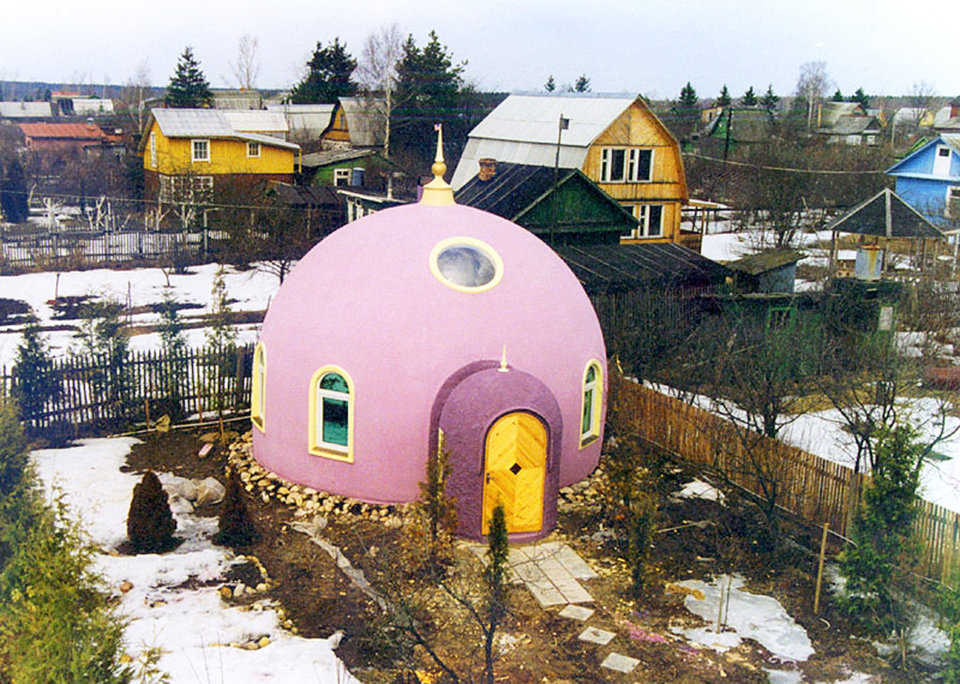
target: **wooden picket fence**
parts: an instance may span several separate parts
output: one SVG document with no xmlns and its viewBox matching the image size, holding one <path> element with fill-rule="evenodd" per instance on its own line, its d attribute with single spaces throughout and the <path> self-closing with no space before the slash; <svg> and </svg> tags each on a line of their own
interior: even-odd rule
<svg viewBox="0 0 960 684">
<path fill-rule="evenodd" d="M 120 369 L 111 364 L 106 357 L 76 355 L 54 360 L 50 372 L 59 388 L 58 395 L 27 421 L 30 427 L 40 432 L 55 431 L 79 434 L 87 429 L 124 428 L 154 420 L 167 413 L 173 418 L 215 414 L 232 415 L 249 410 L 253 345 L 246 345 L 217 356 L 205 347 L 186 349 L 181 353 L 167 356 L 159 350 L 132 351 Z M 3 396 L 11 396 L 17 382 L 16 368 L 0 367 L 0 391 Z"/>
<path fill-rule="evenodd" d="M 646 442 L 665 450 L 686 461 L 713 469 L 734 485 L 757 497 L 764 497 L 764 487 L 774 480 L 779 489 L 779 507 L 812 525 L 821 526 L 828 522 L 830 531 L 845 539 L 849 537 L 860 493 L 870 480 L 869 476 L 784 443 L 758 434 L 745 441 L 743 432 L 724 418 L 611 373 L 611 405 L 616 406 L 619 420 L 623 420 Z M 922 500 L 913 528 L 924 547 L 918 571 L 927 578 L 942 582 L 947 581 L 960 558 L 960 514 Z"/>
</svg>

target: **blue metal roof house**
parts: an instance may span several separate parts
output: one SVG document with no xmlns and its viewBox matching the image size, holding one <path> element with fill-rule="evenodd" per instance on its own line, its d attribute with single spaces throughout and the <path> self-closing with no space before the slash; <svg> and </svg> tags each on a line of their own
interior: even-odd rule
<svg viewBox="0 0 960 684">
<path fill-rule="evenodd" d="M 885 172 L 896 179 L 896 193 L 911 206 L 937 226 L 945 229 L 960 228 L 960 134 L 942 134 L 906 157 Z"/>
</svg>

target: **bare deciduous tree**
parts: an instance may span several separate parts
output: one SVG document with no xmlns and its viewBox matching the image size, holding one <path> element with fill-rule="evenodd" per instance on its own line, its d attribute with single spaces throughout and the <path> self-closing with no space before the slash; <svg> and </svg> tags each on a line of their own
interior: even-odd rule
<svg viewBox="0 0 960 684">
<path fill-rule="evenodd" d="M 831 83 L 826 71 L 826 63 L 822 61 L 811 61 L 801 65 L 796 90 L 797 97 L 803 98 L 807 106 L 807 125 L 808 131 L 812 126 L 817 105 Z"/>
<path fill-rule="evenodd" d="M 250 34 L 245 34 L 238 40 L 238 49 L 236 62 L 230 62 L 231 70 L 239 88 L 245 90 L 252 90 L 256 88 L 256 83 L 260 68 L 260 63 L 258 55 L 258 38 Z"/>
<path fill-rule="evenodd" d="M 144 58 L 138 63 L 135 71 L 127 80 L 125 85 L 121 92 L 121 99 L 124 104 L 131 119 L 136 123 L 138 132 L 142 130 L 145 114 L 143 105 L 150 82 L 151 74 L 148 60 Z"/>
<path fill-rule="evenodd" d="M 356 72 L 358 80 L 370 104 L 375 97 L 383 97 L 382 105 L 376 109 L 382 114 L 384 130 L 384 157 L 389 159 L 390 145 L 390 122 L 394 104 L 394 93 L 397 81 L 397 64 L 403 53 L 402 45 L 403 41 L 398 25 L 394 23 L 383 27 L 368 36 L 364 44 Z"/>
<path fill-rule="evenodd" d="M 913 84 L 909 97 L 910 106 L 913 110 L 913 122 L 914 126 L 919 127 L 924 118 L 933 106 L 936 96 L 936 92 L 933 85 L 923 80 Z"/>
</svg>

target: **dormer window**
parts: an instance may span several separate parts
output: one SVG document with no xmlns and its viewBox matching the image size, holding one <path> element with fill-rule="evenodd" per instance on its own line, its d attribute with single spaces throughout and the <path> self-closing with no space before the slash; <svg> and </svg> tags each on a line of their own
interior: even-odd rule
<svg viewBox="0 0 960 684">
<path fill-rule="evenodd" d="M 630 182 L 647 182 L 652 180 L 653 154 L 653 149 L 617 147 L 606 147 L 601 149 L 601 182 L 617 183 Z"/>
</svg>

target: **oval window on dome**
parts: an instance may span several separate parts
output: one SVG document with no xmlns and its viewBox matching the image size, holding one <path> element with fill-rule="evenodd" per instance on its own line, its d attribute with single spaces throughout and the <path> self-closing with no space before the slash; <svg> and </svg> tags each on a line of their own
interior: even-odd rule
<svg viewBox="0 0 960 684">
<path fill-rule="evenodd" d="M 497 252 L 489 245 L 477 239 L 465 237 L 456 237 L 441 241 L 433 248 L 430 259 L 430 267 L 435 276 L 446 285 L 454 289 L 469 292 L 478 292 L 487 290 L 497 285 L 502 277 L 503 263 Z"/>
</svg>

